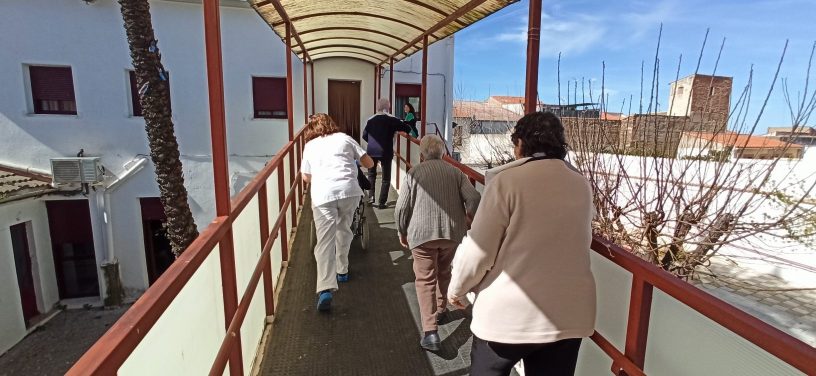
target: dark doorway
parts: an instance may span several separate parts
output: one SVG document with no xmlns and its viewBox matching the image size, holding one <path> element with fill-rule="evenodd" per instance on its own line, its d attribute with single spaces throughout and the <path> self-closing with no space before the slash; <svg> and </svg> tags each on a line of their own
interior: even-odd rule
<svg viewBox="0 0 816 376">
<path fill-rule="evenodd" d="M 338 125 L 341 130 L 359 142 L 361 131 L 360 104 L 360 81 L 350 81 L 328 80 L 328 113 Z"/>
<path fill-rule="evenodd" d="M 27 327 L 30 325 L 30 320 L 34 317 L 40 314 L 37 307 L 37 301 L 33 275 L 32 270 L 32 263 L 27 230 L 26 223 L 22 223 L 10 227 L 11 239 L 18 285 L 21 298 L 23 316 Z"/>
<path fill-rule="evenodd" d="M 152 285 L 175 260 L 170 243 L 167 237 L 165 225 L 167 219 L 159 198 L 153 197 L 140 198 L 146 262 L 149 282 Z"/>
<path fill-rule="evenodd" d="M 90 214 L 87 200 L 46 201 L 58 288 L 60 299 L 66 299 L 99 296 L 99 285 Z"/>
</svg>

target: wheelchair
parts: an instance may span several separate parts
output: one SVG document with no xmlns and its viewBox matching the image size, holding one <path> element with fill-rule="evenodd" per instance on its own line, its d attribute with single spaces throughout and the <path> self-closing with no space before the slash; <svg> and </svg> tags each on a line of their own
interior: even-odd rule
<svg viewBox="0 0 816 376">
<path fill-rule="evenodd" d="M 358 205 L 355 210 L 351 225 L 351 229 L 354 237 L 352 243 L 356 240 L 358 240 L 361 248 L 364 251 L 368 250 L 370 243 L 370 232 L 366 216 L 366 195 L 364 194 L 360 199 Z M 313 219 L 311 222 L 310 239 L 310 245 L 313 246 L 317 243 L 315 223 Z M 365 184 L 360 179 L 359 184 L 365 193 L 370 187 Z M 362 173 L 360 170 L 358 173 Z"/>
</svg>

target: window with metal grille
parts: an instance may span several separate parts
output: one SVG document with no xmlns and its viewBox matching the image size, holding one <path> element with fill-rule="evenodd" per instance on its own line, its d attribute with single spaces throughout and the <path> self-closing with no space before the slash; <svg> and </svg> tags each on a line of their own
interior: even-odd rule
<svg viewBox="0 0 816 376">
<path fill-rule="evenodd" d="M 53 114 L 76 115 L 77 112 L 71 67 L 33 66 L 29 66 L 29 73 L 34 114 Z"/>
<path fill-rule="evenodd" d="M 287 118 L 286 78 L 270 77 L 252 77 L 254 118 L 262 118 L 283 119 Z"/>
<path fill-rule="evenodd" d="M 143 116 L 143 110 L 140 102 L 139 93 L 139 87 L 137 83 L 136 75 L 134 70 L 128 71 L 129 75 L 130 95 L 131 100 L 132 116 L 137 117 Z M 168 92 L 170 89 L 169 72 L 166 72 L 167 82 Z M 172 106 L 171 101 L 168 97 L 168 105 Z"/>
</svg>

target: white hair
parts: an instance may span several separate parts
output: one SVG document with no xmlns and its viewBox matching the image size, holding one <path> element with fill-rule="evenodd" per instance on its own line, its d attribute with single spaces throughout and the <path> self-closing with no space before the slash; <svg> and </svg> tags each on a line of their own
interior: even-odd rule
<svg viewBox="0 0 816 376">
<path fill-rule="evenodd" d="M 427 160 L 432 159 L 441 159 L 444 155 L 446 151 L 445 144 L 443 140 L 438 136 L 433 134 L 422 137 L 420 144 L 420 152 L 423 157 Z"/>
<path fill-rule="evenodd" d="M 385 98 L 381 98 L 377 101 L 376 110 L 378 112 L 386 112 L 390 113 L 390 106 L 391 108 L 390 100 Z"/>
</svg>

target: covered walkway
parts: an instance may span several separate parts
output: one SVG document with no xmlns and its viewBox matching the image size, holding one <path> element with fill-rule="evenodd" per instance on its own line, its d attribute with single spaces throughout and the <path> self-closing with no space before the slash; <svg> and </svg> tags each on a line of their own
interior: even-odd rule
<svg viewBox="0 0 816 376">
<path fill-rule="evenodd" d="M 318 313 L 315 308 L 315 264 L 310 243 L 309 226 L 300 226 L 294 242 L 271 333 L 261 364 L 261 375 L 345 375 L 360 374 L 383 375 L 468 375 L 470 342 L 469 320 L 464 311 L 453 311 L 439 328 L 442 339 L 442 350 L 436 353 L 427 352 L 418 347 L 421 334 L 410 252 L 399 244 L 393 217 L 394 209 L 378 210 L 367 208 L 367 215 L 371 236 L 370 250 L 362 251 L 357 240 L 353 243 L 350 258 L 351 281 L 341 286 L 335 297 L 331 313 Z M 311 223 L 311 211 L 307 209 L 301 213 L 301 224 Z"/>
</svg>

